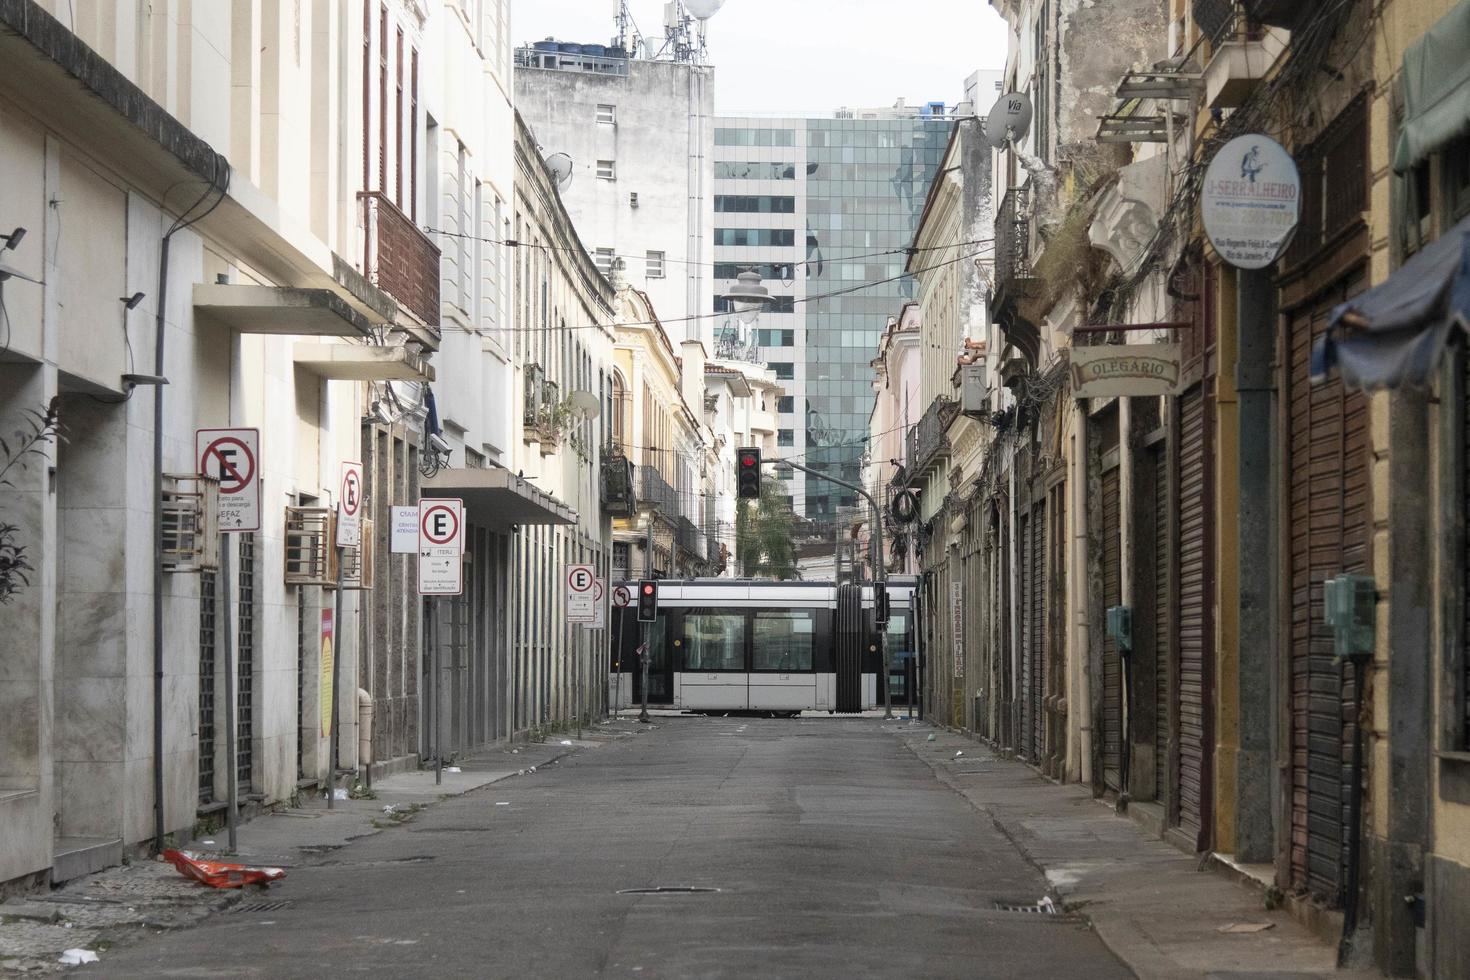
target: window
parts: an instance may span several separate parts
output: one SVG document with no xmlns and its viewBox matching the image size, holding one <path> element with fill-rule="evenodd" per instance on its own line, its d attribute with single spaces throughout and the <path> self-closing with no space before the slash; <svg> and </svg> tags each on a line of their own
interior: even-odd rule
<svg viewBox="0 0 1470 980">
<path fill-rule="evenodd" d="M 777 296 L 772 298 L 763 312 L 774 313 L 791 313 L 795 311 L 794 305 L 795 301 L 794 297 L 788 296 Z M 728 313 L 733 312 L 731 302 L 725 297 L 715 297 L 713 309 L 717 313 Z"/>
<path fill-rule="evenodd" d="M 790 129 L 715 128 L 715 146 L 795 146 L 795 131 Z"/>
<path fill-rule="evenodd" d="M 596 123 L 604 125 L 614 125 L 616 122 L 616 109 L 614 105 L 606 104 L 598 104 L 596 108 Z"/>
<path fill-rule="evenodd" d="M 782 380 L 794 380 L 794 364 L 790 362 L 771 362 L 768 366 L 773 369 L 776 378 Z"/>
<path fill-rule="evenodd" d="M 756 610 L 753 615 L 753 671 L 799 672 L 812 670 L 815 633 L 815 613 L 809 610 Z"/>
<path fill-rule="evenodd" d="M 795 197 L 790 196 L 745 195 L 716 195 L 714 209 L 718 213 L 755 213 L 794 214 Z"/>
<path fill-rule="evenodd" d="M 781 447 L 794 447 L 794 429 L 778 429 L 777 445 Z"/>
<path fill-rule="evenodd" d="M 647 251 L 646 256 L 646 277 L 652 279 L 660 279 L 665 278 L 665 253 L 661 251 Z"/>
<path fill-rule="evenodd" d="M 736 247 L 752 246 L 761 247 L 794 247 L 795 232 L 793 229 L 759 229 L 737 228 L 716 228 L 714 245 Z"/>
<path fill-rule="evenodd" d="M 615 180 L 615 166 L 614 161 L 608 160 L 598 160 L 596 163 L 596 175 L 597 179 L 610 181 Z"/>
<path fill-rule="evenodd" d="M 743 671 L 745 667 L 745 615 L 741 613 L 715 613 L 692 611 L 684 616 L 684 667 L 690 671 Z"/>
<path fill-rule="evenodd" d="M 784 481 L 790 481 L 794 480 L 795 471 L 794 468 L 788 465 L 777 463 L 775 468 L 778 479 Z"/>
<path fill-rule="evenodd" d="M 794 280 L 793 263 L 734 263 L 724 262 L 714 264 L 714 278 L 719 279 L 736 279 L 740 273 L 747 271 L 756 271 L 763 279 L 790 282 Z"/>
<path fill-rule="evenodd" d="M 616 255 L 613 248 L 600 248 L 595 249 L 594 259 L 596 266 L 604 276 L 610 275 Z"/>
<path fill-rule="evenodd" d="M 716 179 L 748 179 L 795 180 L 795 163 L 773 162 L 750 162 L 716 161 L 714 175 Z"/>
<path fill-rule="evenodd" d="M 794 345 L 794 330 L 784 329 L 758 329 L 757 334 L 757 345 L 761 347 L 790 347 Z"/>
<path fill-rule="evenodd" d="M 777 413 L 790 414 L 794 412 L 794 396 L 781 396 L 777 402 Z"/>
</svg>

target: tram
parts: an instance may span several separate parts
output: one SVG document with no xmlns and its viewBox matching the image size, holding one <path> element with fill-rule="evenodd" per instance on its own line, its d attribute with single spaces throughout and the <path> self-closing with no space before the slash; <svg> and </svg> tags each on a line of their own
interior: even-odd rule
<svg viewBox="0 0 1470 980">
<path fill-rule="evenodd" d="M 882 705 L 880 637 L 873 622 L 873 585 L 835 585 L 830 582 L 786 582 L 722 579 L 660 580 L 658 619 L 649 626 L 648 703 L 652 706 L 707 713 L 744 712 L 785 715 L 814 711 L 853 713 Z M 888 630 L 890 704 L 908 704 L 917 669 L 915 619 L 917 579 L 907 576 L 887 581 L 890 611 Z M 627 708 L 642 702 L 643 692 L 638 650 L 642 633 L 635 606 L 613 610 L 610 703 Z M 628 593 L 637 595 L 636 582 L 629 582 Z"/>
</svg>

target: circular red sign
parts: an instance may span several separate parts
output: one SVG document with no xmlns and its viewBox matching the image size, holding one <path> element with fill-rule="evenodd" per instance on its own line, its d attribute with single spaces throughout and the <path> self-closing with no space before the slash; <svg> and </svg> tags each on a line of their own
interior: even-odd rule
<svg viewBox="0 0 1470 980">
<path fill-rule="evenodd" d="M 356 516 L 361 506 L 360 478 L 356 468 L 347 468 L 342 477 L 341 499 L 344 513 L 349 517 Z"/>
<path fill-rule="evenodd" d="M 625 607 L 631 603 L 631 595 L 628 589 L 623 586 L 618 586 L 613 591 L 613 600 L 614 604 L 620 607 Z"/>
<path fill-rule="evenodd" d="M 430 506 L 424 509 L 420 519 L 420 529 L 422 537 L 432 545 L 441 546 L 452 544 L 456 540 L 459 530 L 459 520 L 454 508 L 448 505 L 439 504 Z M 429 529 L 429 518 L 437 512 L 444 512 L 449 516 L 450 530 L 446 537 L 440 538 L 435 536 Z"/>
<path fill-rule="evenodd" d="M 255 459 L 248 446 L 241 440 L 232 436 L 226 436 L 215 440 L 206 447 L 201 459 L 201 469 L 208 475 L 217 475 L 220 485 L 219 489 L 221 494 L 237 494 L 251 484 L 255 471 Z M 223 445 L 237 447 L 244 461 L 243 467 L 235 467 L 220 449 Z M 211 459 L 218 462 L 218 474 L 212 474 L 208 471 Z"/>
</svg>

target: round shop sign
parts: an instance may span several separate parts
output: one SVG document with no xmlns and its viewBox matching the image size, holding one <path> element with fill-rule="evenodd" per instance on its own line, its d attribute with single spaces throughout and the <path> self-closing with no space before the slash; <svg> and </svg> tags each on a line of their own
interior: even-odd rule
<svg viewBox="0 0 1470 980">
<path fill-rule="evenodd" d="M 1202 194 L 1203 223 L 1212 245 L 1225 261 L 1241 269 L 1262 269 L 1276 262 L 1289 243 L 1300 219 L 1301 181 L 1295 161 L 1280 144 L 1265 135 L 1255 134 L 1235 138 L 1219 151 L 1207 168 Z"/>
</svg>

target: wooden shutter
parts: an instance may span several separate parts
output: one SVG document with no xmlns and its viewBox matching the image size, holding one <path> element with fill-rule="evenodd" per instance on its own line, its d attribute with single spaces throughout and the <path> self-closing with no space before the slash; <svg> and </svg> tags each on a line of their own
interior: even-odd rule
<svg viewBox="0 0 1470 980">
<path fill-rule="evenodd" d="M 1112 637 L 1106 635 L 1105 622 L 1098 626 L 1104 629 L 1103 662 L 1104 687 L 1103 746 L 1104 781 L 1106 788 L 1121 792 L 1121 762 L 1123 747 L 1122 727 L 1121 666 L 1118 648 Z M 1120 480 L 1120 468 L 1115 465 L 1102 474 L 1101 484 L 1103 523 L 1103 548 L 1104 608 L 1110 608 L 1121 603 Z"/>
<path fill-rule="evenodd" d="M 1339 900 L 1345 849 L 1351 748 L 1356 720 L 1350 716 L 1351 676 L 1334 658 L 1332 630 L 1323 623 L 1322 583 L 1340 573 L 1366 571 L 1369 530 L 1367 400 L 1360 394 L 1347 395 L 1338 379 L 1315 385 L 1308 379 L 1311 343 L 1324 332 L 1332 306 L 1362 289 L 1360 276 L 1347 288 L 1294 317 L 1289 333 L 1288 445 L 1290 621 L 1292 776 L 1291 823 L 1291 884 L 1333 904 Z"/>
<path fill-rule="evenodd" d="M 1179 551 L 1177 569 L 1179 588 L 1178 631 L 1178 700 L 1179 772 L 1177 825 L 1202 848 L 1207 844 L 1206 833 L 1210 809 L 1211 691 L 1213 620 L 1212 490 L 1209 398 L 1203 383 L 1180 397 L 1179 527 Z"/>
</svg>

